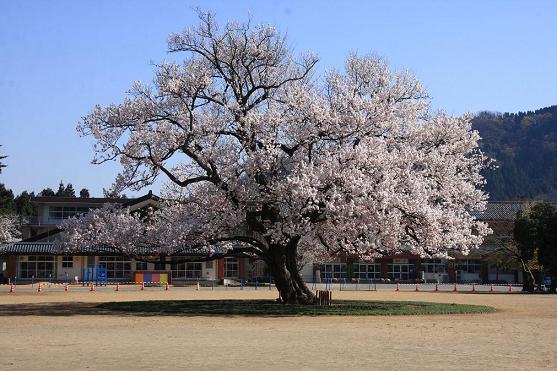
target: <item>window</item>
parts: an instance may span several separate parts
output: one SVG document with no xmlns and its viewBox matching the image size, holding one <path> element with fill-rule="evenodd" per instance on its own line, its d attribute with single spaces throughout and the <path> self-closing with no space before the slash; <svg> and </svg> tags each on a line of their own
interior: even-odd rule
<svg viewBox="0 0 557 371">
<path fill-rule="evenodd" d="M 163 263 L 159 261 L 154 263 L 154 269 L 157 270 L 161 271 L 166 270 L 166 262 Z"/>
<path fill-rule="evenodd" d="M 415 265 L 414 263 L 393 263 L 388 265 L 388 278 L 395 280 L 408 280 L 416 278 Z"/>
<path fill-rule="evenodd" d="M 62 207 L 51 206 L 49 209 L 49 219 L 57 221 L 69 218 L 74 216 L 88 213 L 91 207 Z"/>
<path fill-rule="evenodd" d="M 322 265 L 322 267 L 321 274 L 322 278 L 346 278 L 347 276 L 347 267 L 345 263 L 329 263 Z"/>
<path fill-rule="evenodd" d="M 62 267 L 65 268 L 73 268 L 73 256 L 63 256 L 62 259 Z"/>
<path fill-rule="evenodd" d="M 457 260 L 456 266 L 456 270 L 461 272 L 464 273 L 480 273 L 481 267 L 481 261 L 479 260 L 466 259 L 464 260 Z"/>
<path fill-rule="evenodd" d="M 36 279 L 44 279 L 52 277 L 55 277 L 55 256 L 28 256 L 27 258 L 21 256 L 19 266 L 19 277 L 29 279 L 33 277 Z"/>
<path fill-rule="evenodd" d="M 379 279 L 381 276 L 380 268 L 380 264 L 376 263 L 355 263 L 354 266 L 354 278 L 365 280 Z"/>
<path fill-rule="evenodd" d="M 131 278 L 131 263 L 130 258 L 121 256 L 103 256 L 99 258 L 98 264 L 103 267 L 107 270 L 107 274 L 109 279 L 127 279 Z"/>
<path fill-rule="evenodd" d="M 235 258 L 225 258 L 224 265 L 224 277 L 227 278 L 238 278 L 239 276 L 239 267 L 238 260 Z"/>
<path fill-rule="evenodd" d="M 510 266 L 506 264 L 499 265 L 495 263 L 491 263 L 490 265 L 489 263 L 489 271 L 490 273 L 509 274 L 514 274 L 515 270 Z"/>
<path fill-rule="evenodd" d="M 213 262 L 211 259 L 211 261 L 207 261 L 206 260 L 205 265 L 207 269 L 212 269 L 213 267 Z"/>
<path fill-rule="evenodd" d="M 427 273 L 446 273 L 447 271 L 447 261 L 443 259 L 424 259 L 421 264 L 422 268 L 423 271 Z"/>
<path fill-rule="evenodd" d="M 171 264 L 172 278 L 175 279 L 197 279 L 201 277 L 202 267 L 202 262 L 182 262 L 180 263 L 175 263 Z"/>
<path fill-rule="evenodd" d="M 254 278 L 257 277 L 267 277 L 268 275 L 268 270 L 265 262 L 264 261 L 259 259 L 255 261 L 252 265 L 252 275 Z"/>
<path fill-rule="evenodd" d="M 139 262 L 139 261 L 135 263 L 135 270 L 138 271 L 147 270 L 148 268 L 148 263 L 146 262 Z"/>
</svg>

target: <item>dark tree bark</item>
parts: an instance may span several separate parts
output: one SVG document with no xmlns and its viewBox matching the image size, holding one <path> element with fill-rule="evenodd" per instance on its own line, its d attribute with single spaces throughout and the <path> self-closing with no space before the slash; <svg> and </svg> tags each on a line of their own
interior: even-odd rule
<svg viewBox="0 0 557 371">
<path fill-rule="evenodd" d="M 312 291 L 308 289 L 300 274 L 296 261 L 297 253 L 297 244 L 300 238 L 293 238 L 287 245 L 274 245 L 264 258 L 274 279 L 276 287 L 279 293 L 279 302 L 286 304 L 315 304 L 316 300 L 315 296 Z"/>
<path fill-rule="evenodd" d="M 533 293 L 535 289 L 535 282 L 533 277 L 529 271 L 523 270 L 523 284 L 522 291 Z"/>
<path fill-rule="evenodd" d="M 523 275 L 523 286 L 522 291 L 526 291 L 532 293 L 535 291 L 536 282 L 534 274 L 524 261 L 523 259 L 519 259 L 522 265 Z"/>
</svg>

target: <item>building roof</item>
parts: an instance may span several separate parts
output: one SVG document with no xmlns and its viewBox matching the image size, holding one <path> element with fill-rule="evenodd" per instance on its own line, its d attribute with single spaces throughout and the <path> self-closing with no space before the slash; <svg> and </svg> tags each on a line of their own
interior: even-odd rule
<svg viewBox="0 0 557 371">
<path fill-rule="evenodd" d="M 0 246 L 0 256 L 13 255 L 68 255 L 85 256 L 89 255 L 102 256 L 124 255 L 122 253 L 110 247 L 99 247 L 95 248 L 87 247 L 83 247 L 71 252 L 60 252 L 53 242 L 17 242 Z M 169 256 L 222 256 L 231 252 L 229 249 L 217 248 L 211 253 L 205 249 L 190 249 L 186 248 L 178 253 Z M 144 253 L 140 252 L 136 256 L 152 256 L 146 248 Z M 235 249 L 231 251 L 241 253 L 243 249 Z"/>
<path fill-rule="evenodd" d="M 523 208 L 523 204 L 521 202 L 515 201 L 496 202 L 490 201 L 487 205 L 485 210 L 481 212 L 474 211 L 470 214 L 481 220 L 514 220 L 519 212 L 521 212 Z"/>
<path fill-rule="evenodd" d="M 156 202 L 160 202 L 161 198 L 160 197 L 153 194 L 150 190 L 147 194 L 138 198 L 133 199 L 129 199 L 121 205 L 124 207 L 130 207 L 137 204 L 150 200 L 152 200 Z"/>
<path fill-rule="evenodd" d="M 54 247 L 52 242 L 17 242 L 0 246 L 0 255 L 25 255 L 29 254 L 50 255 L 60 254 Z"/>
<path fill-rule="evenodd" d="M 517 215 L 525 210 L 533 203 L 529 201 L 489 201 L 487 205 L 485 210 L 481 212 L 472 212 L 471 214 L 480 220 L 506 220 L 511 221 L 516 219 Z M 549 202 L 552 204 L 557 206 L 557 202 Z"/>
<path fill-rule="evenodd" d="M 92 198 L 70 197 L 46 196 L 41 196 L 39 197 L 33 197 L 31 200 L 32 203 L 63 203 L 86 204 L 96 204 L 115 203 L 122 204 L 134 201 L 136 199 L 120 198 Z"/>
<path fill-rule="evenodd" d="M 31 198 L 31 202 L 36 203 L 63 203 L 86 204 L 107 204 L 105 203 L 114 204 L 122 204 L 122 206 L 127 207 L 135 205 L 135 204 L 149 200 L 160 201 L 160 197 L 153 194 L 151 190 L 146 194 L 138 198 L 102 198 L 90 197 L 86 198 L 78 197 L 69 197 L 47 196 L 39 196 Z"/>
<path fill-rule="evenodd" d="M 21 242 L 37 242 L 42 241 L 49 238 L 49 237 L 54 236 L 62 232 L 62 229 L 61 229 L 57 227 L 55 228 L 42 233 L 22 240 Z"/>
</svg>

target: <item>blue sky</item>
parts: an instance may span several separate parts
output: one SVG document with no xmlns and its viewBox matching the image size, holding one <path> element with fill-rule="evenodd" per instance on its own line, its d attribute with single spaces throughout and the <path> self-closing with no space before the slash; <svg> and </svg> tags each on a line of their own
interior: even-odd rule
<svg viewBox="0 0 557 371">
<path fill-rule="evenodd" d="M 166 59 L 166 38 L 169 33 L 197 23 L 192 7 L 215 11 L 220 20 L 245 19 L 250 13 L 254 22 L 272 24 L 288 34 L 290 44 L 299 52 L 311 50 L 321 57 L 319 68 L 342 67 L 345 56 L 351 52 L 374 53 L 383 57 L 394 67 L 411 71 L 427 86 L 434 107 L 455 114 L 484 110 L 516 112 L 557 104 L 557 1 L 239 1 L 118 1 L 108 0 L 86 1 L 26 1 L 0 0 L 0 153 L 9 156 L 0 181 L 18 193 L 25 189 L 37 192 L 47 186 L 55 189 L 60 180 L 73 183 L 76 190 L 86 186 L 95 195 L 101 195 L 102 188 L 109 186 L 118 170 L 118 164 L 91 166 L 92 140 L 77 136 L 75 124 L 97 104 L 118 103 L 134 80 L 150 81 L 152 74 L 151 63 Z"/>
</svg>

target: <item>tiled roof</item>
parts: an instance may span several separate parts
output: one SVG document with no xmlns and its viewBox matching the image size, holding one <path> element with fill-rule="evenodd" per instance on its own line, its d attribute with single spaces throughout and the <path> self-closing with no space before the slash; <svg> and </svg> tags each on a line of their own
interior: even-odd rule
<svg viewBox="0 0 557 371">
<path fill-rule="evenodd" d="M 472 212 L 471 214 L 475 216 L 477 219 L 484 220 L 514 220 L 523 207 L 521 202 L 514 202 L 489 202 L 487 205 L 485 210 L 481 212 Z"/>
<path fill-rule="evenodd" d="M 32 203 L 60 203 L 83 204 L 95 204 L 116 203 L 120 204 L 132 202 L 136 199 L 112 198 L 92 198 L 70 197 L 46 196 L 40 196 L 38 197 L 33 197 L 31 200 Z"/>
<path fill-rule="evenodd" d="M 71 253 L 67 253 L 61 252 L 56 248 L 52 242 L 17 242 L 0 246 L 0 256 L 4 255 L 76 255 L 80 256 L 91 255 L 104 256 L 123 255 L 118 251 L 109 247 L 103 247 L 91 248 L 87 247 L 81 248 Z M 186 248 L 180 252 L 172 255 L 173 256 L 205 256 L 214 255 L 216 256 L 230 253 L 230 250 L 220 249 L 217 248 L 211 255 L 208 250 L 196 249 L 188 249 Z M 144 253 L 138 253 L 137 256 L 149 256 L 148 250 L 146 248 Z M 241 252 L 239 248 L 237 252 Z"/>
<path fill-rule="evenodd" d="M 475 216 L 477 219 L 484 220 L 514 220 L 520 212 L 524 210 L 531 202 L 515 201 L 489 201 L 486 208 L 483 212 L 472 212 L 471 214 Z M 557 202 L 550 202 L 553 204 L 557 206 Z"/>
<path fill-rule="evenodd" d="M 161 198 L 160 197 L 153 194 L 151 190 L 147 194 L 138 198 L 132 199 L 128 199 L 127 202 L 123 202 L 122 206 L 125 207 L 129 207 L 140 203 L 144 201 L 151 200 L 158 202 L 161 202 Z"/>
<path fill-rule="evenodd" d="M 29 243 L 25 242 L 19 242 L 0 246 L 0 255 L 18 255 L 31 253 L 36 254 L 42 254 L 49 255 L 54 253 L 53 244 L 52 243 L 44 242 Z"/>
</svg>

